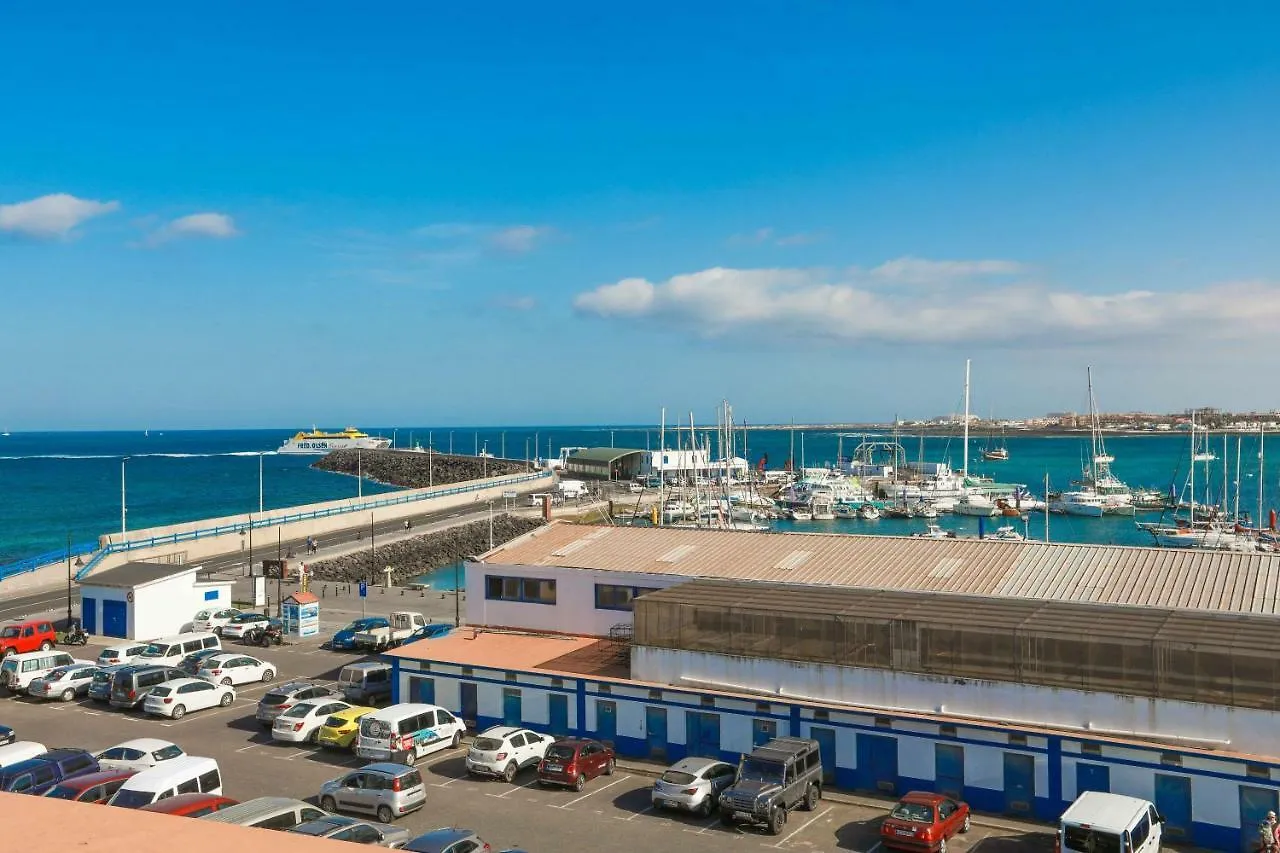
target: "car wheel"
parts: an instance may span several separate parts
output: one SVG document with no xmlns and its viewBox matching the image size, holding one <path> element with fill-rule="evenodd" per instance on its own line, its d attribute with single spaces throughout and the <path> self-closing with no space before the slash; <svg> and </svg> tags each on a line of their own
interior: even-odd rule
<svg viewBox="0 0 1280 853">
<path fill-rule="evenodd" d="M 732 812 L 728 810 L 722 810 L 720 816 L 721 825 L 730 826 L 734 825 L 734 817 Z"/>
<path fill-rule="evenodd" d="M 318 744 L 319 732 L 321 730 L 317 727 L 311 731 L 307 738 L 307 740 L 310 744 L 314 745 Z"/>
<path fill-rule="evenodd" d="M 580 792 L 585 788 L 586 778 L 585 774 L 579 774 L 574 781 L 574 790 Z"/>
<path fill-rule="evenodd" d="M 968 814 L 966 814 L 960 830 L 961 833 L 968 833 L 971 828 L 971 816 Z"/>
<path fill-rule="evenodd" d="M 75 696 L 74 689 L 66 689 L 61 695 L 61 701 L 65 702 L 69 702 L 73 700 Z"/>
<path fill-rule="evenodd" d="M 217 626 L 212 629 L 212 633 L 216 636 L 221 637 L 223 632 L 221 626 Z"/>
<path fill-rule="evenodd" d="M 227 677 L 222 679 L 220 683 L 224 686 L 230 687 L 233 683 L 230 677 Z"/>
<path fill-rule="evenodd" d="M 614 758 L 610 758 L 607 763 L 604 769 L 604 775 L 609 776 L 614 774 L 616 767 L 616 761 Z"/>
<path fill-rule="evenodd" d="M 394 819 L 394 814 L 389 806 L 383 805 L 378 807 L 376 814 L 378 821 L 384 824 L 390 824 Z"/>
<path fill-rule="evenodd" d="M 231 705 L 233 701 L 233 697 L 232 693 L 228 692 L 221 697 L 219 703 L 221 707 L 227 707 Z"/>
<path fill-rule="evenodd" d="M 183 705 L 179 704 L 172 709 L 172 718 L 176 720 L 182 718 L 185 714 L 186 710 Z"/>
<path fill-rule="evenodd" d="M 517 766 L 514 762 L 510 762 L 504 769 L 502 777 L 505 782 L 510 783 L 514 780 L 518 770 Z"/>
<path fill-rule="evenodd" d="M 274 677 L 274 672 L 270 669 L 266 669 L 263 673 L 261 679 L 262 683 L 267 683 L 271 681 Z"/>
<path fill-rule="evenodd" d="M 770 834 L 775 835 L 780 835 L 785 827 L 787 818 L 787 813 L 785 809 L 781 807 L 775 807 L 770 817 L 768 826 Z"/>
<path fill-rule="evenodd" d="M 938 853 L 947 853 L 948 846 L 947 839 L 944 837 L 940 839 L 938 848 Z"/>
<path fill-rule="evenodd" d="M 325 796 L 320 799 L 320 806 L 322 810 L 332 813 L 336 812 L 336 802 L 333 797 Z"/>
<path fill-rule="evenodd" d="M 697 810 L 700 816 L 704 818 L 709 817 L 713 810 L 714 805 L 712 794 L 708 794 L 704 799 Z"/>
<path fill-rule="evenodd" d="M 811 783 L 807 789 L 803 805 L 804 810 L 809 811 L 815 810 L 820 799 L 820 790 L 818 786 Z"/>
<path fill-rule="evenodd" d="M 53 644 L 47 640 L 46 640 L 41 643 L 40 648 L 41 651 L 48 651 L 53 648 Z"/>
<path fill-rule="evenodd" d="M 461 742 L 461 732 L 455 732 L 451 742 L 451 748 L 455 749 L 458 748 Z"/>
</svg>

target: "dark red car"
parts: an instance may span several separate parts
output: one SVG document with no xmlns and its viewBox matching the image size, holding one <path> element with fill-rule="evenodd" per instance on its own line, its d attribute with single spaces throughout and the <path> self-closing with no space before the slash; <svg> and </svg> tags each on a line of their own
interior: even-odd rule
<svg viewBox="0 0 1280 853">
<path fill-rule="evenodd" d="M 571 787 L 579 791 L 583 789 L 587 780 L 602 775 L 612 775 L 616 766 L 616 758 L 612 748 L 596 740 L 572 738 L 559 739 L 549 747 L 542 761 L 538 764 L 537 775 L 539 785 L 558 785 Z"/>
<path fill-rule="evenodd" d="M 136 771 L 132 770 L 107 770 L 66 779 L 44 793 L 43 796 L 90 803 L 104 804 Z"/>
<path fill-rule="evenodd" d="M 959 833 L 968 832 L 972 823 L 968 805 L 939 794 L 927 792 L 911 792 L 902 797 L 881 825 L 881 843 L 884 848 L 937 853 L 945 853 L 949 839 Z"/>
<path fill-rule="evenodd" d="M 197 818 L 237 804 L 236 800 L 220 796 L 198 793 L 189 793 L 172 796 L 143 807 L 139 810 Z"/>
<path fill-rule="evenodd" d="M 0 628 L 0 656 L 38 651 L 46 651 L 56 646 L 57 636 L 52 623 L 47 620 L 38 619 L 7 624 Z"/>
</svg>

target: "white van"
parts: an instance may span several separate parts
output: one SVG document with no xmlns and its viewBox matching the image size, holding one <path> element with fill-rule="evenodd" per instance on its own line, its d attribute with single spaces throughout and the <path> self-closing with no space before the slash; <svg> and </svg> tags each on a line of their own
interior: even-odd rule
<svg viewBox="0 0 1280 853">
<path fill-rule="evenodd" d="M 33 680 L 42 676 L 61 666 L 79 663 L 94 665 L 94 661 L 84 661 L 76 659 L 70 654 L 63 651 L 52 650 L 48 651 L 36 651 L 8 656 L 0 665 L 0 683 L 11 692 L 16 693 L 25 692 Z"/>
<path fill-rule="evenodd" d="M 27 741 L 19 741 L 0 747 L 0 768 L 1 768 L 37 757 L 48 751 L 42 743 Z"/>
<path fill-rule="evenodd" d="M 535 493 L 528 496 L 528 505 L 534 507 L 542 507 L 544 498 L 551 499 L 552 495 L 549 493 Z"/>
<path fill-rule="evenodd" d="M 588 490 L 585 482 L 578 480 L 562 480 L 558 485 L 558 490 L 565 499 L 573 499 L 588 495 Z"/>
<path fill-rule="evenodd" d="M 1061 853 L 1093 853 L 1097 851 L 1122 851 L 1126 853 L 1156 853 L 1160 850 L 1163 820 L 1151 802 L 1138 798 L 1104 792 L 1088 791 L 1079 796 L 1061 816 L 1058 834 L 1058 847 Z"/>
<path fill-rule="evenodd" d="M 222 795 L 222 780 L 217 762 L 213 758 L 190 756 L 180 756 L 132 775 L 111 798 L 107 804 L 128 808 L 139 808 L 179 794 L 198 793 Z"/>
<path fill-rule="evenodd" d="M 176 666 L 188 655 L 202 650 L 222 648 L 219 636 L 210 632 L 190 632 L 169 637 L 159 638 L 151 641 L 146 648 L 133 662 L 140 665 L 163 665 Z"/>
<path fill-rule="evenodd" d="M 326 817 L 327 813 L 306 802 L 284 797 L 260 797 L 230 806 L 200 817 L 205 820 L 273 830 L 288 830 L 303 823 Z"/>
<path fill-rule="evenodd" d="M 465 731 L 465 724 L 446 710 L 434 705 L 411 703 L 400 703 L 361 717 L 355 752 L 361 758 L 407 764 L 412 764 L 421 757 L 448 747 L 457 748 Z"/>
</svg>

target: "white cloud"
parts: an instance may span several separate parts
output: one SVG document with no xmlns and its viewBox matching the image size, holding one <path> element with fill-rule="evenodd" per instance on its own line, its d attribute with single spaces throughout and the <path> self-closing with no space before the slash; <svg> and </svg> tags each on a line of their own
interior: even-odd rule
<svg viewBox="0 0 1280 853">
<path fill-rule="evenodd" d="M 495 247 L 504 251 L 515 253 L 526 253 L 533 250 L 541 240 L 549 234 L 551 229 L 545 226 L 515 225 L 502 228 L 489 235 L 489 240 Z"/>
<path fill-rule="evenodd" d="M 533 296 L 527 295 L 518 296 L 512 295 L 508 295 L 499 298 L 496 303 L 501 307 L 512 311 L 525 312 L 533 310 L 537 305 L 537 301 Z"/>
<path fill-rule="evenodd" d="M 0 231 L 9 232 L 42 239 L 65 237 L 78 225 L 94 217 L 113 212 L 121 207 L 117 201 L 103 202 L 78 198 L 65 193 L 47 195 L 15 204 L 0 205 Z"/>
<path fill-rule="evenodd" d="M 737 246 L 758 245 L 769 241 L 773 235 L 774 229 L 770 227 L 763 227 L 750 232 L 733 234 L 727 239 L 727 243 L 732 246 Z"/>
<path fill-rule="evenodd" d="M 991 277 L 1010 275 L 1017 265 L 1004 261 L 937 262 L 905 259 L 866 271 L 854 270 L 835 278 L 820 271 L 795 269 L 708 269 L 655 283 L 639 278 L 624 279 L 578 295 L 573 305 L 580 313 L 608 318 L 649 320 L 706 337 L 756 331 L 856 344 L 899 343 L 927 346 L 957 344 L 1064 346 L 1087 343 L 1150 340 L 1176 341 L 1181 333 L 1194 331 L 1198 339 L 1267 334 L 1280 322 L 1280 284 L 1260 281 L 1215 284 L 1195 291 L 1159 292 L 1138 289 L 1102 294 L 1054 289 L 1033 281 L 995 282 Z M 883 287 L 886 281 L 928 282 L 938 286 L 927 290 Z"/>
<path fill-rule="evenodd" d="M 152 233 L 147 242 L 153 246 L 176 239 L 191 237 L 205 237 L 217 239 L 225 239 L 237 236 L 241 233 L 236 227 L 232 218 L 225 214 L 213 212 L 202 212 L 181 217 L 169 222 Z"/>
<path fill-rule="evenodd" d="M 825 239 L 825 234 L 821 232 L 799 232 L 791 234 L 779 234 L 773 227 L 762 227 L 750 232 L 734 234 L 727 239 L 727 244 L 734 247 L 752 246 L 770 244 L 780 247 L 793 247 L 813 244 Z"/>
<path fill-rule="evenodd" d="M 419 227 L 412 232 L 415 236 L 434 239 L 457 239 L 470 236 L 486 229 L 482 226 L 470 223 L 452 222 L 444 223 L 434 223 Z"/>
</svg>

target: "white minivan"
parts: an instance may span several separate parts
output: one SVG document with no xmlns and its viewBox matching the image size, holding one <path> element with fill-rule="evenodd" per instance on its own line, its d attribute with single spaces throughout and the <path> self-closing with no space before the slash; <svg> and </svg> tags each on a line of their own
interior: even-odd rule
<svg viewBox="0 0 1280 853">
<path fill-rule="evenodd" d="M 1108 850 L 1130 853 L 1156 853 L 1160 850 L 1163 824 L 1164 820 L 1151 802 L 1139 798 L 1103 792 L 1087 791 L 1079 796 L 1061 816 L 1058 834 L 1058 849 L 1064 853 L 1091 853 Z"/>
<path fill-rule="evenodd" d="M 434 705 L 411 703 L 402 703 L 362 716 L 356 743 L 356 754 L 362 758 L 406 764 L 412 764 L 421 757 L 446 748 L 458 746 L 465 731 L 465 724 L 446 710 Z"/>
<path fill-rule="evenodd" d="M 218 765 L 213 758 L 191 756 L 187 755 L 167 760 L 156 766 L 139 772 L 129 778 L 109 800 L 107 804 L 128 808 L 139 808 L 179 794 L 196 793 L 222 795 L 222 782 Z"/>
<path fill-rule="evenodd" d="M 8 656 L 0 665 L 0 681 L 10 692 L 17 693 L 25 692 L 33 680 L 47 674 L 58 667 L 79 664 L 95 665 L 93 661 L 84 661 L 76 659 L 70 654 L 63 651 L 52 650 L 48 651 L 36 651 Z"/>
<path fill-rule="evenodd" d="M 222 648 L 219 637 L 211 632 L 191 632 L 173 636 L 160 638 L 151 641 L 146 648 L 133 662 L 140 665 L 161 665 L 176 666 L 181 663 L 186 656 L 203 650 L 214 649 L 218 650 Z"/>
</svg>

